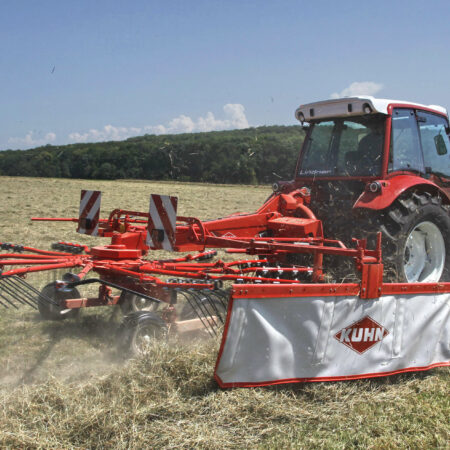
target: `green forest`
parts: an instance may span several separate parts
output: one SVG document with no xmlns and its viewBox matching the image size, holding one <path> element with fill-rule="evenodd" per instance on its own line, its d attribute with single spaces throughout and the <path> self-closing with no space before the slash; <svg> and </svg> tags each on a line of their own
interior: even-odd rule
<svg viewBox="0 0 450 450">
<path fill-rule="evenodd" d="M 118 141 L 58 146 L 49 145 L 28 150 L 6 150 L 0 152 L 0 175 L 15 176 L 96 179 L 135 179 L 188 181 L 218 183 L 242 183 L 247 184 L 270 183 L 278 179 L 292 179 L 299 150 L 304 138 L 304 132 L 301 126 L 265 126 L 239 130 L 171 135 L 147 135 L 130 138 L 124 141 Z"/>
</svg>

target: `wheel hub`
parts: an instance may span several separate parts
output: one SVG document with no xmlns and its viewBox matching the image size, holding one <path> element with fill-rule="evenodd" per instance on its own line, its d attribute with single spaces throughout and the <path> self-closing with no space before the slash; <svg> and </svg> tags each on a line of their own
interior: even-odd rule
<svg viewBox="0 0 450 450">
<path fill-rule="evenodd" d="M 406 240 L 404 252 L 404 270 L 406 278 L 408 282 L 437 282 L 441 277 L 444 269 L 445 261 L 445 243 L 440 229 L 432 222 L 426 221 L 420 223 L 413 228 Z"/>
</svg>

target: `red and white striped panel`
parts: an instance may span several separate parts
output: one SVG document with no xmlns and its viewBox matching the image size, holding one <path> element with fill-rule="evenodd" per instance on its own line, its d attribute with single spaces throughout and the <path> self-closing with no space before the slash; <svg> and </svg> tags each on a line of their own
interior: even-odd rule
<svg viewBox="0 0 450 450">
<path fill-rule="evenodd" d="M 81 195 L 79 213 L 79 218 L 77 230 L 78 233 L 97 236 L 98 234 L 101 198 L 101 191 L 82 190 Z"/>
<path fill-rule="evenodd" d="M 148 227 L 146 243 L 150 247 L 154 249 L 163 249 L 169 251 L 174 251 L 175 243 L 176 219 L 178 197 L 174 197 L 163 195 L 158 195 L 152 194 L 150 197 L 150 203 Z"/>
</svg>

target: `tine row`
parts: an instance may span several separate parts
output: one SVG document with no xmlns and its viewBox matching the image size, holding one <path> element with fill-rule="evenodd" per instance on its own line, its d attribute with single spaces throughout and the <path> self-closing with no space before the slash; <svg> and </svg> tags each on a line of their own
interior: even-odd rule
<svg viewBox="0 0 450 450">
<path fill-rule="evenodd" d="M 226 291 L 222 289 L 213 291 L 209 290 L 183 289 L 177 289 L 177 292 L 182 295 L 200 320 L 207 331 L 212 336 L 216 336 L 218 328 L 225 323 L 225 320 L 227 308 L 227 301 L 228 295 Z"/>
<path fill-rule="evenodd" d="M 21 278 L 17 276 L 4 277 L 0 276 L 0 305 L 6 308 L 12 307 L 18 309 L 18 305 L 28 305 L 37 310 L 37 305 L 42 302 L 56 304 L 55 301 L 43 295 L 37 290 Z"/>
</svg>

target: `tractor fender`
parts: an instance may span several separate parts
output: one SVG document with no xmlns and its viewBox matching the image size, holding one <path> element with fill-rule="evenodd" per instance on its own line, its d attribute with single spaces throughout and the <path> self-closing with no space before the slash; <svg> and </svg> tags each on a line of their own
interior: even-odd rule
<svg viewBox="0 0 450 450">
<path fill-rule="evenodd" d="M 362 193 L 353 206 L 353 209 L 362 208 L 376 210 L 381 210 L 388 207 L 404 192 L 414 187 L 416 188 L 420 188 L 425 191 L 438 192 L 442 195 L 443 201 L 445 203 L 450 204 L 450 198 L 448 194 L 431 181 L 414 175 L 398 175 L 389 179 L 375 181 L 379 183 L 380 190 L 373 192 L 368 188 L 373 182 L 369 182 L 366 187 L 366 190 Z"/>
</svg>

